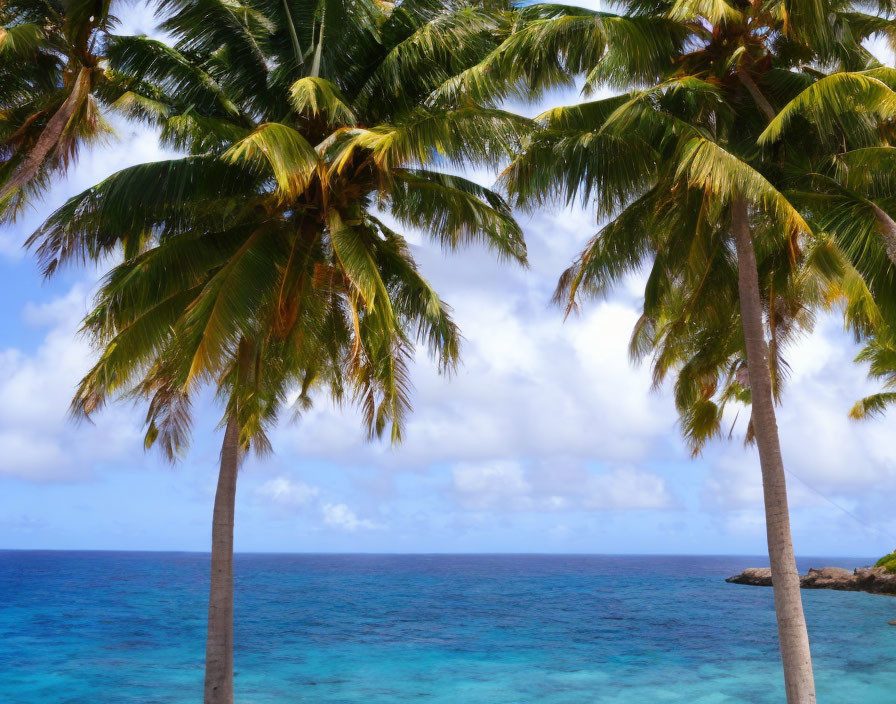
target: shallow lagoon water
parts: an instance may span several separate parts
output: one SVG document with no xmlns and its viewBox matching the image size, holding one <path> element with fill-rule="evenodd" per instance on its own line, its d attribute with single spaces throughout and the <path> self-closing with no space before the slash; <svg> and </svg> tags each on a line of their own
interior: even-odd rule
<svg viewBox="0 0 896 704">
<path fill-rule="evenodd" d="M 775 639 L 772 589 L 726 584 L 724 578 L 746 567 L 767 564 L 762 558 L 733 557 L 364 555 L 242 555 L 236 557 L 235 690 L 238 703 L 283 704 L 290 702 L 448 702 L 573 704 L 584 703 L 778 704 L 785 699 Z M 85 702 L 184 704 L 201 701 L 208 558 L 207 554 L 0 551 L 0 702 L 22 704 Z M 885 596 L 827 591 L 803 591 L 821 703 L 892 704 L 896 645 L 896 600 Z M 811 566 L 868 564 L 869 559 L 813 558 L 799 560 L 801 572 Z"/>
</svg>

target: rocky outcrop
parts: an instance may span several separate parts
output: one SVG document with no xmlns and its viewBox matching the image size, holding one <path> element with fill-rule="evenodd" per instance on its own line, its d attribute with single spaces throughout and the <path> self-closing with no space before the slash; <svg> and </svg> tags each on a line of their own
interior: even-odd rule
<svg viewBox="0 0 896 704">
<path fill-rule="evenodd" d="M 731 583 L 740 584 L 745 584 L 755 586 L 772 586 L 771 572 L 771 568 L 747 568 L 741 573 L 728 578 L 724 581 Z"/>
<path fill-rule="evenodd" d="M 801 576 L 800 580 L 802 588 L 835 589 L 857 590 L 852 588 L 852 585 L 856 585 L 855 572 L 844 568 L 830 567 L 826 567 L 820 569 L 810 568 L 806 575 Z"/>
<path fill-rule="evenodd" d="M 869 567 L 852 570 L 834 567 L 813 568 L 800 578 L 801 587 L 808 589 L 827 589 L 896 595 L 896 574 L 887 572 L 884 567 Z M 725 582 L 757 586 L 772 586 L 771 570 L 767 568 L 747 568 L 740 574 L 727 578 Z"/>
</svg>

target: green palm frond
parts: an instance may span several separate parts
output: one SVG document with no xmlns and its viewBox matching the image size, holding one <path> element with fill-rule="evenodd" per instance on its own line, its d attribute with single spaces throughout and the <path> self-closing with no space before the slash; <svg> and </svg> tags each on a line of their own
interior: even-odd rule
<svg viewBox="0 0 896 704">
<path fill-rule="evenodd" d="M 169 116 L 172 108 L 164 102 L 159 101 L 132 91 L 127 91 L 110 104 L 111 109 L 131 118 L 152 124 L 162 124 Z"/>
<path fill-rule="evenodd" d="M 160 143 L 165 146 L 196 155 L 208 155 L 223 152 L 233 144 L 250 136 L 251 130 L 241 125 L 228 120 L 202 115 L 188 108 L 187 112 L 167 117 L 161 124 Z"/>
<path fill-rule="evenodd" d="M 450 80 L 458 70 L 483 59 L 495 46 L 495 38 L 508 33 L 509 28 L 504 15 L 467 5 L 462 5 L 456 8 L 448 7 L 446 12 L 435 13 L 432 17 L 415 28 L 406 38 L 392 46 L 358 91 L 359 101 L 367 111 L 384 117 L 394 114 L 396 107 L 408 107 L 400 103 L 408 98 L 418 100 Z"/>
<path fill-rule="evenodd" d="M 0 60 L 9 61 L 32 54 L 46 43 L 47 37 L 42 27 L 37 24 L 27 22 L 7 27 L 0 27 Z"/>
<path fill-rule="evenodd" d="M 328 226 L 334 252 L 347 277 L 367 312 L 376 312 L 379 319 L 385 324 L 391 326 L 393 314 L 388 292 L 376 262 L 376 254 L 377 242 L 370 231 L 350 224 L 338 211 L 334 210 L 330 214 Z"/>
<path fill-rule="evenodd" d="M 368 216 L 369 224 L 383 236 L 384 244 L 378 248 L 378 255 L 388 287 L 392 292 L 394 309 L 397 315 L 408 320 L 416 329 L 416 339 L 425 345 L 429 354 L 437 360 L 441 371 L 451 371 L 458 365 L 460 352 L 460 333 L 450 314 L 450 310 L 427 281 L 419 274 L 407 244 L 403 237 L 390 229 L 373 216 Z"/>
<path fill-rule="evenodd" d="M 534 118 L 536 123 L 548 130 L 568 130 L 595 131 L 605 124 L 609 117 L 615 113 L 620 107 L 628 103 L 632 99 L 628 93 L 595 101 L 585 102 L 574 105 L 554 107 L 540 114 Z"/>
<path fill-rule="evenodd" d="M 49 276 L 65 262 L 116 256 L 120 261 L 103 280 L 83 332 L 101 349 L 98 362 L 81 383 L 73 410 L 87 416 L 111 398 L 129 397 L 148 403 L 146 442 L 174 460 L 190 441 L 192 398 L 202 385 L 213 386 L 228 418 L 237 420 L 241 449 L 270 450 L 270 430 L 298 389 L 297 409 L 306 408 L 317 390 L 359 403 L 369 434 L 399 440 L 410 408 L 409 362 L 416 343 L 425 346 L 443 372 L 458 363 L 461 336 L 446 304 L 420 273 L 404 238 L 374 215 L 383 208 L 405 225 L 419 227 L 449 250 L 480 241 L 504 257 L 526 262 L 522 233 L 503 197 L 473 182 L 437 169 L 472 162 L 493 165 L 510 156 L 537 128 L 532 121 L 461 98 L 427 104 L 433 91 L 485 58 L 509 35 L 517 16 L 510 3 L 467 4 L 411 0 L 393 5 L 370 0 L 259 0 L 250 4 L 219 0 L 162 0 L 160 10 L 171 45 L 142 37 L 105 36 L 102 76 L 97 71 L 96 102 L 85 101 L 84 118 L 99 104 L 159 129 L 162 142 L 191 156 L 122 170 L 59 207 L 31 239 Z M 0 139 L 10 132 L 3 112 Z M 11 89 L 26 91 L 10 77 Z"/>
<path fill-rule="evenodd" d="M 451 251 L 478 241 L 492 247 L 500 257 L 526 262 L 526 250 L 522 232 L 512 215 L 509 207 L 499 195 L 464 178 L 434 172 L 414 170 L 393 170 L 394 181 L 388 192 L 391 214 L 403 224 L 418 228 Z"/>
<path fill-rule="evenodd" d="M 894 192 L 896 173 L 896 147 L 887 145 L 868 147 L 849 151 L 835 155 L 835 162 L 838 167 L 837 176 L 847 190 L 864 193 L 871 197 L 885 197 Z"/>
<path fill-rule="evenodd" d="M 110 66 L 115 71 L 158 86 L 169 96 L 175 96 L 180 103 L 234 118 L 239 117 L 239 109 L 220 84 L 196 63 L 175 48 L 160 41 L 144 37 L 118 36 L 111 39 L 106 52 Z"/>
<path fill-rule="evenodd" d="M 337 86 L 322 78 L 309 76 L 296 81 L 290 89 L 290 102 L 299 115 L 309 115 L 316 118 L 320 116 L 330 125 L 354 126 L 357 122 L 357 117 Z"/>
<path fill-rule="evenodd" d="M 153 447 L 159 447 L 167 460 L 173 463 L 182 456 L 190 442 L 193 421 L 192 412 L 192 400 L 189 394 L 174 386 L 164 377 L 153 377 L 151 382 L 146 384 L 141 389 L 141 394 L 149 398 L 148 408 L 145 422 L 147 427 L 143 446 L 148 450 Z"/>
<path fill-rule="evenodd" d="M 855 129 L 850 118 L 872 115 L 885 120 L 896 115 L 896 93 L 883 81 L 871 72 L 859 73 L 836 73 L 818 80 L 784 106 L 757 139 L 759 144 L 771 143 L 781 138 L 784 131 L 796 116 L 800 115 L 816 124 L 823 133 L 838 130 L 848 132 Z"/>
<path fill-rule="evenodd" d="M 786 234 L 796 230 L 811 232 L 809 225 L 792 203 L 761 174 L 750 165 L 711 140 L 701 136 L 695 136 L 683 141 L 680 150 L 680 159 L 677 171 L 678 177 L 685 177 L 690 185 L 706 189 L 726 201 L 739 194 L 756 204 L 764 207 L 777 218 Z"/>
<path fill-rule="evenodd" d="M 554 302 L 564 307 L 567 313 L 573 311 L 581 299 L 603 295 L 626 274 L 636 271 L 642 266 L 652 250 L 653 238 L 651 223 L 659 203 L 658 193 L 654 188 L 630 203 L 597 233 L 587 244 L 573 264 L 561 276 L 554 294 Z M 650 320 L 644 320 L 644 325 L 648 325 Z"/>
<path fill-rule="evenodd" d="M 864 398 L 854 404 L 849 413 L 849 417 L 855 420 L 860 420 L 883 415 L 890 406 L 896 403 L 896 392 L 881 392 Z"/>
<path fill-rule="evenodd" d="M 257 180 L 252 173 L 213 157 L 189 157 L 180 159 L 138 165 L 117 172 L 96 186 L 73 197 L 53 213 L 26 243 L 36 250 L 45 275 L 51 275 L 63 264 L 103 258 L 122 247 L 134 253 L 139 252 L 153 233 L 187 230 L 195 226 L 199 217 L 220 227 L 228 214 L 222 201 L 228 195 L 243 192 Z"/>
<path fill-rule="evenodd" d="M 668 12 L 669 17 L 681 21 L 693 21 L 701 17 L 713 25 L 724 24 L 730 22 L 740 22 L 743 18 L 742 12 L 734 6 L 725 0 L 674 0 Z"/>
<path fill-rule="evenodd" d="M 253 232 L 223 267 L 210 278 L 183 316 L 182 328 L 176 330 L 178 348 L 182 347 L 190 356 L 189 370 L 185 382 L 192 385 L 201 380 L 211 380 L 223 370 L 228 350 L 232 350 L 244 338 L 252 335 L 259 306 L 265 297 L 271 295 L 276 282 L 270 275 L 269 263 L 285 256 L 281 240 L 274 231 L 262 226 Z"/>
<path fill-rule="evenodd" d="M 658 162 L 658 154 L 651 141 L 640 139 L 626 139 L 600 131 L 548 131 L 538 134 L 501 174 L 501 183 L 506 190 L 514 195 L 514 204 L 520 208 L 556 202 L 568 204 L 576 202 L 596 204 L 601 214 L 610 214 L 623 205 L 632 193 L 648 186 Z M 568 166 L 558 175 L 556 171 L 557 162 Z"/>
<path fill-rule="evenodd" d="M 293 199 L 303 192 L 318 170 L 320 163 L 317 152 L 300 133 L 288 126 L 278 123 L 266 123 L 259 126 L 253 133 L 236 143 L 223 155 L 223 159 L 232 163 L 266 164 L 276 181 L 280 198 L 284 200 Z"/>
<path fill-rule="evenodd" d="M 422 166 L 443 163 L 459 166 L 467 164 L 494 164 L 510 155 L 532 128 L 532 122 L 512 113 L 475 107 L 466 107 L 455 110 L 414 110 L 397 123 L 380 125 L 367 129 L 356 129 L 349 132 L 349 138 L 342 143 L 338 156 L 334 158 L 332 169 L 341 172 L 352 164 L 357 152 L 367 152 L 380 171 L 387 172 L 392 168 Z"/>
</svg>

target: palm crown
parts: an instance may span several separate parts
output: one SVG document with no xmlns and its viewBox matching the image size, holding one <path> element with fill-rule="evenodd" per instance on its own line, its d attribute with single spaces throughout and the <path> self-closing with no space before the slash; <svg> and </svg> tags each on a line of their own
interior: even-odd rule
<svg viewBox="0 0 896 704">
<path fill-rule="evenodd" d="M 112 133 L 102 111 L 119 93 L 116 75 L 105 70 L 105 50 L 113 39 L 110 33 L 118 21 L 111 13 L 109 0 L 10 0 L 0 5 L 0 222 L 12 220 L 33 197 L 45 189 L 53 175 L 63 173 L 76 157 L 80 148 Z"/>
<path fill-rule="evenodd" d="M 361 401 L 369 431 L 379 434 L 390 424 L 396 441 L 407 406 L 406 361 L 415 340 L 424 341 L 444 368 L 457 360 L 458 333 L 444 304 L 417 271 L 405 239 L 387 223 L 389 219 L 421 229 L 449 250 L 477 239 L 489 244 L 500 256 L 525 261 L 522 236 L 503 199 L 483 187 L 438 168 L 465 162 L 491 162 L 509 153 L 530 127 L 525 119 L 470 103 L 432 107 L 426 99 L 443 81 L 488 54 L 507 27 L 503 14 L 464 6 L 408 2 L 394 8 L 371 2 L 271 3 L 240 6 L 205 0 L 201 3 L 165 2 L 165 29 L 177 39 L 174 47 L 142 37 L 119 38 L 109 50 L 109 68 L 130 81 L 116 106 L 160 127 L 164 141 L 191 153 L 184 158 L 125 169 L 64 204 L 33 238 L 48 274 L 66 260 L 124 252 L 124 261 L 108 274 L 85 328 L 105 350 L 79 389 L 75 409 L 88 414 L 111 393 L 132 392 L 150 398 L 148 443 L 160 437 L 171 454 L 186 441 L 189 398 L 199 382 L 214 381 L 240 421 L 242 446 L 265 447 L 264 428 L 275 416 L 290 388 L 301 387 L 303 400 L 314 382 L 326 382 L 338 398 L 348 389 Z"/>
<path fill-rule="evenodd" d="M 624 14 L 610 15 L 560 7 L 530 7 L 529 34 L 554 41 L 551 70 L 522 58 L 533 49 L 520 40 L 506 42 L 481 64 L 506 80 L 473 81 L 483 98 L 507 95 L 509 86 L 532 85 L 559 68 L 561 78 L 584 71 L 586 92 L 613 86 L 624 93 L 546 112 L 535 119 L 542 127 L 503 175 L 504 184 L 522 206 L 557 199 L 595 201 L 600 217 L 610 219 L 560 281 L 557 297 L 570 308 L 581 296 L 603 293 L 618 279 L 649 264 L 643 316 L 634 333 L 631 350 L 636 357 L 653 356 L 656 381 L 676 370 L 676 396 L 685 433 L 695 450 L 719 431 L 727 402 L 750 400 L 740 327 L 736 261 L 729 236 L 732 201 L 746 199 L 757 257 L 776 393 L 786 373 L 783 344 L 813 323 L 812 309 L 846 293 L 850 323 L 864 335 L 891 314 L 893 268 L 886 262 L 886 233 L 873 213 L 893 209 L 887 197 L 870 202 L 874 184 L 863 184 L 866 200 L 845 195 L 843 162 L 870 157 L 867 148 L 889 138 L 886 96 L 893 96 L 896 72 L 881 65 L 860 42 L 893 26 L 889 21 L 857 11 L 850 3 L 831 4 L 827 23 L 780 3 L 675 2 L 671 3 L 623 3 Z M 571 24 L 593 29 L 588 42 L 568 35 Z M 844 217 L 844 207 L 872 214 L 859 222 Z M 604 43 L 597 29 L 613 25 L 614 42 Z M 581 58 L 594 45 L 588 64 Z M 872 109 L 856 111 L 860 100 Z"/>
</svg>

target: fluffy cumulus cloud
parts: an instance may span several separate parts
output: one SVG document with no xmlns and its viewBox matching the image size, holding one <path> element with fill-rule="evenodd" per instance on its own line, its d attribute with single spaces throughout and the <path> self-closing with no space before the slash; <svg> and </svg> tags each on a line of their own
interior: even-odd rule
<svg viewBox="0 0 896 704">
<path fill-rule="evenodd" d="M 75 333 L 85 310 L 88 293 L 84 286 L 75 286 L 64 296 L 39 305 L 27 305 L 22 316 L 27 327 L 43 338 L 32 352 L 9 346 L 0 353 L 0 448 L 0 475 L 35 481 L 74 480 L 90 476 L 98 463 L 120 462 L 140 444 L 138 427 L 125 409 L 116 409 L 101 415 L 96 425 L 88 423 L 75 424 L 66 413 L 77 382 L 90 366 L 92 351 Z"/>
<path fill-rule="evenodd" d="M 756 451 L 741 444 L 747 413 L 727 419 L 734 427 L 731 440 L 716 440 L 697 460 L 691 460 L 680 439 L 669 389 L 652 390 L 649 368 L 633 366 L 627 356 L 628 337 L 639 313 L 641 279 L 632 275 L 609 299 L 592 302 L 566 321 L 548 302 L 557 274 L 596 227 L 589 212 L 567 211 L 537 214 L 526 223 L 532 266 L 527 271 L 498 266 L 486 251 L 441 255 L 421 239 L 416 254 L 427 274 L 453 309 L 465 336 L 463 367 L 450 380 L 438 376 L 422 351 L 413 369 L 415 410 L 401 448 L 364 443 L 357 414 L 351 409 L 334 409 L 323 400 L 294 428 L 284 429 L 277 445 L 289 452 L 324 459 L 360 477 L 352 468 L 367 466 L 394 489 L 384 499 L 401 494 L 410 476 L 446 502 L 443 510 L 513 517 L 529 513 L 679 512 L 683 527 L 711 517 L 721 550 L 726 536 L 752 535 L 751 550 L 761 550 L 762 486 Z M 896 487 L 896 444 L 888 439 L 891 420 L 857 423 L 846 418 L 851 402 L 874 388 L 865 378 L 865 370 L 851 361 L 857 350 L 843 331 L 837 312 L 821 316 L 815 331 L 789 350 L 791 375 L 779 413 L 783 450 L 788 470 L 795 531 L 809 536 L 825 521 L 838 523 L 858 544 L 867 539 L 868 529 L 849 515 L 876 515 L 881 491 Z"/>
<path fill-rule="evenodd" d="M 293 480 L 286 477 L 278 477 L 262 483 L 254 492 L 259 498 L 268 502 L 272 505 L 286 509 L 295 509 L 305 507 L 314 501 L 320 493 L 319 488 L 300 481 Z"/>
<path fill-rule="evenodd" d="M 422 349 L 412 365 L 414 408 L 402 447 L 365 442 L 357 409 L 333 406 L 323 397 L 296 424 L 284 423 L 273 435 L 279 464 L 312 463 L 316 468 L 296 479 L 289 470 L 273 477 L 252 463 L 243 481 L 255 503 L 263 506 L 258 522 L 295 519 L 313 530 L 355 536 L 381 536 L 371 549 L 390 549 L 401 534 L 417 535 L 416 549 L 427 547 L 426 536 L 442 530 L 449 548 L 454 529 L 480 537 L 496 530 L 492 519 L 520 525 L 534 515 L 544 519 L 529 530 L 552 541 L 550 549 L 564 549 L 565 537 L 589 531 L 585 516 L 676 515 L 675 529 L 686 535 L 707 515 L 721 538 L 712 551 L 747 535 L 750 550 L 761 550 L 761 486 L 755 450 L 742 448 L 743 413 L 731 442 L 714 442 L 700 459 L 691 461 L 678 436 L 677 419 L 668 390 L 652 391 L 649 369 L 630 365 L 627 340 L 638 315 L 640 278 L 632 276 L 609 299 L 592 302 L 567 320 L 549 302 L 555 278 L 595 229 L 594 216 L 581 210 L 540 213 L 524 221 L 532 264 L 528 270 L 500 264 L 484 249 L 443 255 L 418 233 L 414 252 L 428 277 L 451 306 L 465 337 L 462 367 L 450 378 L 439 376 Z M 20 480 L 73 480 L 94 477 L 96 466 L 140 462 L 140 416 L 129 407 L 111 406 L 98 417 L 98 425 L 75 427 L 65 416 L 72 389 L 89 364 L 92 352 L 74 331 L 90 300 L 90 282 L 23 308 L 18 323 L 33 343 L 7 346 L 0 354 L 0 474 Z M 779 416 L 797 533 L 814 531 L 823 517 L 838 521 L 845 533 L 862 536 L 868 531 L 821 496 L 859 516 L 880 515 L 879 495 L 896 487 L 896 445 L 889 440 L 890 420 L 852 423 L 845 414 L 853 399 L 873 389 L 851 360 L 855 352 L 835 315 L 823 316 L 816 331 L 789 352 L 792 372 Z M 524 548 L 510 537 L 495 549 Z M 690 539 L 678 549 L 695 549 Z M 604 518 L 601 531 L 615 524 Z M 212 465 L 214 452 L 201 459 Z M 335 485 L 323 477 L 341 477 Z"/>
<path fill-rule="evenodd" d="M 263 482 L 254 489 L 254 495 L 257 501 L 281 518 L 299 517 L 310 520 L 317 530 L 324 528 L 347 532 L 378 530 L 384 527 L 380 522 L 358 516 L 356 512 L 345 503 L 324 499 L 321 488 L 288 476 L 279 476 Z"/>
<path fill-rule="evenodd" d="M 353 510 L 343 503 L 325 503 L 322 507 L 322 511 L 324 523 L 328 526 L 352 532 L 359 530 L 376 530 L 382 528 L 382 525 L 369 519 L 363 519 L 358 517 Z"/>
<path fill-rule="evenodd" d="M 607 472 L 592 472 L 579 463 L 561 461 L 534 467 L 525 467 L 519 462 L 502 460 L 482 463 L 461 463 L 452 468 L 452 484 L 458 503 L 464 508 L 474 510 L 552 511 L 594 511 L 672 508 L 675 504 L 663 478 L 655 474 L 629 467 L 620 467 Z"/>
<path fill-rule="evenodd" d="M 842 550 L 858 550 L 854 546 L 874 545 L 866 551 L 871 555 L 896 540 L 896 524 L 886 507 L 886 499 L 896 488 L 896 444 L 892 439 L 893 417 L 857 422 L 848 418 L 848 410 L 856 399 L 875 390 L 875 385 L 866 378 L 865 367 L 852 363 L 858 349 L 843 331 L 840 315 L 835 311 L 821 316 L 815 330 L 790 349 L 787 356 L 792 370 L 777 415 L 797 549 L 831 553 L 833 545 L 843 545 Z M 701 460 L 710 470 L 700 493 L 700 510 L 719 516 L 717 528 L 732 535 L 764 536 L 762 487 L 757 448 L 743 446 L 739 440 L 743 435 L 746 413 L 737 420 L 729 418 L 737 441 L 714 443 Z"/>
<path fill-rule="evenodd" d="M 517 462 L 502 460 L 480 464 L 462 463 L 452 468 L 453 487 L 462 505 L 476 509 L 486 509 L 504 505 L 520 508 L 529 508 L 533 506 L 532 488 L 526 477 L 523 467 Z"/>
</svg>

